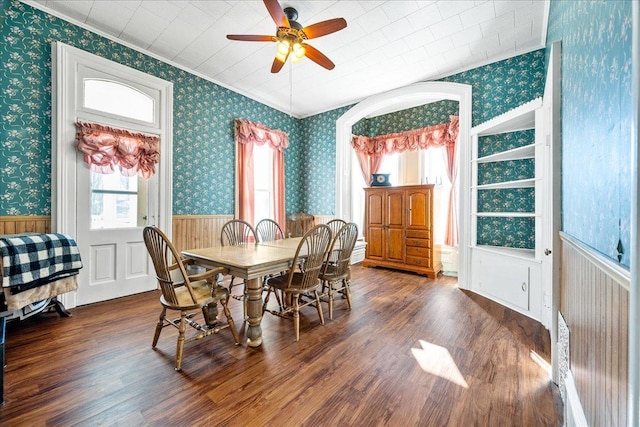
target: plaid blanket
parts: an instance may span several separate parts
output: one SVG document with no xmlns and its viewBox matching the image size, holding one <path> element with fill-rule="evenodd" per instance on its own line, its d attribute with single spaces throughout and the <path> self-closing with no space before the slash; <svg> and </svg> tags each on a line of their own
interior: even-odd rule
<svg viewBox="0 0 640 427">
<path fill-rule="evenodd" d="M 37 234 L 32 235 L 4 237 L 0 238 L 0 256 L 2 260 L 2 287 L 11 287 L 12 294 L 46 284 L 58 279 L 78 274 L 82 266 L 79 250 L 74 239 L 64 234 Z"/>
</svg>

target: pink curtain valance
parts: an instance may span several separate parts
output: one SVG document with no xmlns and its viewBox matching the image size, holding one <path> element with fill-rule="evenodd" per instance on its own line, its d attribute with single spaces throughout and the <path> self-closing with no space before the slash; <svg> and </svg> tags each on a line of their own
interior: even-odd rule
<svg viewBox="0 0 640 427">
<path fill-rule="evenodd" d="M 458 116 L 450 116 L 450 122 L 422 128 L 410 130 L 405 132 L 382 135 L 371 137 L 355 135 L 352 138 L 352 146 L 355 151 L 370 156 L 397 153 L 408 151 L 424 150 L 432 146 L 447 146 L 454 145 L 457 138 L 459 129 Z"/>
<path fill-rule="evenodd" d="M 75 144 L 77 150 L 83 153 L 85 161 L 92 171 L 102 174 L 109 174 L 114 172 L 117 166 L 123 176 L 134 176 L 136 173 L 147 179 L 155 174 L 155 166 L 159 161 L 160 156 L 159 151 L 160 137 L 137 133 L 93 123 L 76 122 L 77 133 Z"/>
<path fill-rule="evenodd" d="M 246 144 L 250 142 L 260 146 L 261 145 L 268 144 L 273 150 L 284 151 L 289 145 L 288 134 L 282 131 L 271 129 L 263 125 L 246 120 L 240 119 L 235 119 L 235 130 L 237 143 Z"/>
</svg>

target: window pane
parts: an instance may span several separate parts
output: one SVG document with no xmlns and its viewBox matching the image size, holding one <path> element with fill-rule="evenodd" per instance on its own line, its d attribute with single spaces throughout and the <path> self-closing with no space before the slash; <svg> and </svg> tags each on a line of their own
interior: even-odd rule
<svg viewBox="0 0 640 427">
<path fill-rule="evenodd" d="M 266 144 L 261 146 L 255 145 L 253 150 L 254 168 L 254 220 L 257 224 L 259 220 L 267 218 L 274 218 L 273 205 L 273 192 L 272 187 L 273 183 L 272 172 L 272 166 L 273 150 Z"/>
<path fill-rule="evenodd" d="M 255 223 L 263 219 L 272 218 L 270 206 L 270 199 L 271 197 L 270 192 L 261 190 L 256 190 L 254 198 L 255 206 L 254 219 Z"/>
<path fill-rule="evenodd" d="M 146 225 L 147 213 L 147 202 L 146 191 L 147 181 L 137 176 L 129 177 L 122 176 L 118 170 L 112 174 L 106 175 L 91 172 L 91 229 L 135 228 Z"/>
<path fill-rule="evenodd" d="M 126 177 L 122 175 L 117 171 L 107 175 L 104 174 L 92 173 L 92 190 L 128 191 L 132 191 L 137 192 L 138 186 L 138 176 Z"/>
<path fill-rule="evenodd" d="M 381 165 L 379 169 L 378 173 L 386 173 L 390 174 L 389 180 L 392 184 L 396 185 L 400 182 L 399 177 L 399 157 L 398 153 L 394 153 L 390 155 L 384 155 Z"/>
<path fill-rule="evenodd" d="M 135 119 L 150 123 L 154 123 L 154 99 L 132 87 L 115 82 L 97 79 L 84 79 L 84 107 L 121 116 Z"/>
<path fill-rule="evenodd" d="M 426 182 L 432 184 L 442 184 L 440 185 L 450 186 L 446 169 L 446 152 L 444 147 L 430 147 L 430 148 L 421 152 L 423 156 L 423 165 L 424 169 L 421 174 L 425 179 Z"/>
<path fill-rule="evenodd" d="M 126 194 L 100 193 L 92 193 L 92 229 L 104 229 L 137 227 L 137 194 L 130 195 Z"/>
</svg>

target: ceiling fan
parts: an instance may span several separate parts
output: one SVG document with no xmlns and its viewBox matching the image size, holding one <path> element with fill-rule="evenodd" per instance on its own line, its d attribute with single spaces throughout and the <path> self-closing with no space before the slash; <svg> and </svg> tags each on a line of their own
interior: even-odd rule
<svg viewBox="0 0 640 427">
<path fill-rule="evenodd" d="M 263 0 L 267 9 L 277 26 L 276 36 L 262 35 L 226 35 L 229 40 L 249 41 L 272 42 L 277 42 L 277 52 L 271 68 L 271 73 L 276 73 L 281 70 L 288 57 L 292 56 L 292 62 L 297 62 L 305 56 L 328 70 L 332 70 L 336 66 L 328 57 L 312 46 L 305 43 L 304 41 L 333 33 L 346 27 L 347 23 L 344 18 L 336 18 L 322 21 L 303 28 L 297 21 L 298 15 L 297 10 L 291 7 L 282 8 L 277 0 Z"/>
</svg>

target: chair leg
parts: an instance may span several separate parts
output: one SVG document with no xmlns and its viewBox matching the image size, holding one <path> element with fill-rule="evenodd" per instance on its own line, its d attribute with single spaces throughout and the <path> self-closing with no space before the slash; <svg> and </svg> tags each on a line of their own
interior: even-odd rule
<svg viewBox="0 0 640 427">
<path fill-rule="evenodd" d="M 334 293 L 333 284 L 332 282 L 328 282 L 328 291 L 327 295 L 328 303 L 329 319 L 333 320 L 333 303 Z"/>
<path fill-rule="evenodd" d="M 262 313 L 264 316 L 265 311 L 267 310 L 267 306 L 272 289 L 273 288 L 269 287 L 263 303 Z"/>
<path fill-rule="evenodd" d="M 159 317 L 159 320 L 156 326 L 156 327 L 152 344 L 152 348 L 155 348 L 159 339 L 160 334 L 164 326 L 164 321 L 166 317 L 166 307 L 163 307 L 161 314 Z"/>
<path fill-rule="evenodd" d="M 222 304 L 224 314 L 227 319 L 227 322 L 231 331 L 235 344 L 239 346 L 240 342 L 239 337 L 235 327 L 235 324 L 228 307 L 229 296 L 226 297 L 228 298 L 220 300 L 221 306 Z"/>
<path fill-rule="evenodd" d="M 344 291 L 347 301 L 349 310 L 350 309 L 352 308 L 352 303 L 349 284 L 349 279 L 345 279 L 344 282 Z"/>
<path fill-rule="evenodd" d="M 181 316 L 178 330 L 179 332 L 177 343 L 176 354 L 176 362 L 175 371 L 181 371 L 181 365 L 183 354 L 185 338 L 186 326 L 186 317 L 187 313 L 185 311 L 181 311 Z"/>
<path fill-rule="evenodd" d="M 321 320 L 321 324 L 324 325 L 325 323 L 321 305 L 320 300 L 320 296 L 317 290 L 317 288 L 314 292 L 316 301 L 316 305 L 320 320 Z"/>
<path fill-rule="evenodd" d="M 285 309 L 284 308 L 281 297 L 280 296 L 277 291 L 274 294 L 276 298 L 276 301 L 281 311 Z"/>
<path fill-rule="evenodd" d="M 293 311 L 294 331 L 295 341 L 299 341 L 299 325 L 300 321 L 299 316 L 299 295 L 294 296 L 293 307 Z"/>
</svg>

